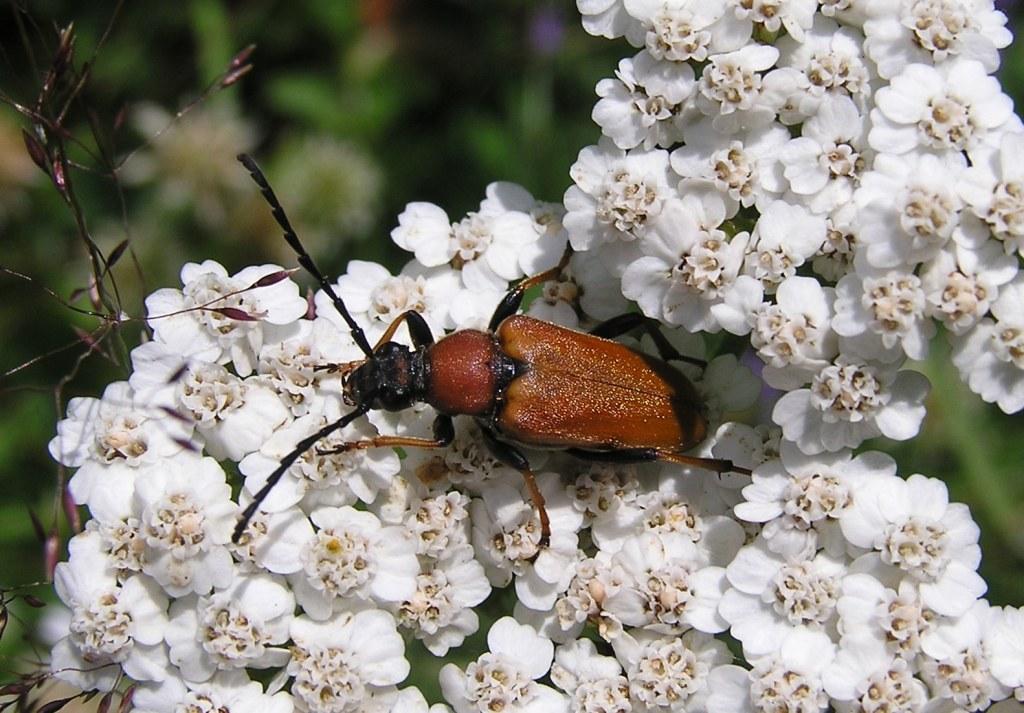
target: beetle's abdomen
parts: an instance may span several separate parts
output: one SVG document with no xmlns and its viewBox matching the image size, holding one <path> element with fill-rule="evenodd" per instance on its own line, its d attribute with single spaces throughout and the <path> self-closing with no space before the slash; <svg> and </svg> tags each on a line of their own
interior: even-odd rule
<svg viewBox="0 0 1024 713">
<path fill-rule="evenodd" d="M 527 444 L 557 448 L 574 447 L 591 450 L 655 448 L 677 452 L 690 449 L 705 438 L 707 427 L 700 396 L 685 376 L 665 362 L 618 343 L 523 316 L 513 316 L 503 322 L 496 331 L 501 350 L 525 366 L 505 390 L 505 399 L 495 417 L 495 426 L 505 436 Z"/>
<path fill-rule="evenodd" d="M 502 374 L 503 360 L 494 337 L 489 333 L 473 330 L 461 330 L 443 338 L 427 349 L 426 356 L 428 372 L 427 402 L 443 413 L 453 415 L 462 414 L 479 416 L 487 413 L 494 405 Z"/>
</svg>

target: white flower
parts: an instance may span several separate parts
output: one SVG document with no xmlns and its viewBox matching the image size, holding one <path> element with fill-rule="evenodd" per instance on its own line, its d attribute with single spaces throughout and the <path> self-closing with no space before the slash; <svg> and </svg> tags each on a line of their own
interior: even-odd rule
<svg viewBox="0 0 1024 713">
<path fill-rule="evenodd" d="M 260 683 L 250 680 L 244 671 L 224 671 L 205 682 L 197 683 L 169 677 L 159 684 L 146 683 L 136 686 L 131 700 L 135 713 L 177 713 L 182 710 L 189 711 L 217 711 L 221 713 L 245 713 L 249 711 L 259 711 L 263 713 L 292 713 L 294 708 L 291 696 L 285 692 L 265 694 Z"/>
<path fill-rule="evenodd" d="M 573 507 L 557 473 L 547 472 L 536 476 L 538 486 L 546 502 L 545 508 L 549 518 L 551 534 L 547 547 L 540 547 L 541 530 L 539 516 L 528 496 L 505 482 L 490 484 L 483 489 L 482 498 L 471 502 L 472 540 L 476 555 L 483 563 L 489 579 L 494 586 L 504 586 L 515 573 L 515 588 L 518 598 L 525 606 L 539 610 L 549 610 L 559 593 L 566 591 L 573 574 L 573 566 L 577 559 L 578 532 L 583 520 L 582 514 Z"/>
<path fill-rule="evenodd" d="M 802 76 L 800 96 L 796 103 L 797 110 L 806 117 L 813 117 L 822 101 L 829 97 L 849 96 L 860 112 L 866 112 L 872 91 L 873 66 L 864 56 L 862 47 L 863 37 L 857 30 L 842 26 L 822 15 L 815 15 L 811 27 L 801 41 L 789 34 L 780 37 L 776 45 L 780 52 L 778 67 L 796 69 Z"/>
<path fill-rule="evenodd" d="M 399 683 L 409 674 L 409 664 L 404 655 L 404 646 L 391 615 L 381 610 L 370 609 L 356 612 L 340 611 L 324 621 L 314 621 L 303 616 L 296 617 L 291 624 L 292 657 L 287 667 L 288 674 L 293 677 L 291 691 L 297 710 L 312 713 L 354 713 L 365 710 L 369 698 L 376 692 Z"/>
<path fill-rule="evenodd" d="M 839 206 L 827 216 L 826 223 L 827 227 L 825 240 L 811 264 L 814 272 L 829 281 L 835 282 L 852 269 L 857 245 L 857 239 L 854 232 L 854 222 L 857 218 L 858 210 L 855 203 L 852 202 Z"/>
<path fill-rule="evenodd" d="M 987 75 L 985 68 L 978 61 L 956 60 L 937 67 L 921 64 L 911 64 L 891 80 L 889 86 L 881 88 L 875 96 L 877 107 L 871 115 L 873 125 L 868 138 L 871 147 L 880 152 L 902 154 L 916 149 L 940 151 L 970 151 L 987 140 L 988 134 L 1006 123 L 1013 113 L 1013 101 L 1001 91 L 1000 81 Z"/>
<path fill-rule="evenodd" d="M 770 33 L 779 33 L 784 27 L 789 36 L 800 42 L 804 40 L 806 30 L 810 29 L 817 6 L 817 0 L 729 0 L 730 5 L 738 18 L 750 20 L 762 26 Z"/>
<path fill-rule="evenodd" d="M 631 710 L 629 685 L 618 662 L 612 657 L 599 655 L 593 642 L 588 639 L 579 639 L 559 647 L 555 653 L 555 660 L 551 670 L 552 682 L 571 696 L 571 709 L 583 713 L 627 713 Z"/>
<path fill-rule="evenodd" d="M 782 436 L 781 428 L 768 424 L 760 424 L 755 427 L 736 422 L 727 422 L 719 427 L 713 436 L 714 444 L 711 452 L 714 457 L 732 460 L 737 465 L 751 469 L 778 457 Z M 751 476 L 734 473 L 723 475 L 717 493 L 731 495 L 725 502 L 725 513 L 741 499 L 737 492 L 752 482 Z"/>
<path fill-rule="evenodd" d="M 681 534 L 697 545 L 693 566 L 709 565 L 724 566 L 730 562 L 744 542 L 744 531 L 735 520 L 720 513 L 725 509 L 714 510 L 720 503 L 719 486 L 703 471 L 666 464 L 661 467 L 657 479 L 658 487 L 657 491 L 637 494 L 632 502 L 620 504 L 615 517 L 594 524 L 591 534 L 603 553 L 616 553 L 629 541 L 644 533 Z M 645 480 L 653 475 L 644 473 Z"/>
<path fill-rule="evenodd" d="M 415 541 L 418 555 L 441 559 L 445 558 L 447 553 L 469 543 L 469 512 L 470 498 L 463 493 L 453 490 L 448 492 L 417 499 L 409 504 L 403 518 L 403 524 Z"/>
<path fill-rule="evenodd" d="M 978 542 L 979 528 L 971 519 L 967 505 L 949 502 L 945 484 L 940 480 L 916 474 L 905 480 L 894 477 L 871 479 L 862 484 L 852 505 L 840 519 L 843 534 L 853 545 L 876 551 L 863 557 L 878 559 L 903 571 L 919 583 L 922 603 L 933 611 L 949 616 L 962 615 L 987 588 L 976 572 L 980 557 Z"/>
<path fill-rule="evenodd" d="M 863 247 L 866 261 L 873 267 L 882 268 L 913 265 L 931 258 L 953 238 L 960 224 L 960 212 L 964 204 L 956 191 L 957 181 L 966 164 L 960 153 L 947 152 L 940 156 L 929 154 L 912 154 L 900 156 L 881 154 L 876 157 L 873 170 L 863 176 L 854 200 L 859 208 L 857 237 Z"/>
<path fill-rule="evenodd" d="M 104 489 L 105 497 L 94 499 L 91 511 L 92 519 L 86 522 L 86 530 L 98 533 L 102 543 L 102 551 L 110 558 L 109 565 L 114 568 L 118 581 L 122 582 L 132 575 L 143 571 L 145 560 L 145 543 L 142 536 L 141 524 L 132 507 L 134 488 L 133 478 L 124 478 L 122 483 L 110 480 L 110 488 Z"/>
<path fill-rule="evenodd" d="M 641 41 L 651 55 L 658 59 L 676 62 L 691 60 L 702 63 L 711 55 L 737 50 L 749 41 L 751 33 L 751 21 L 738 18 L 733 12 L 728 12 L 725 0 L 624 0 L 624 6 L 629 15 L 641 22 Z M 629 41 L 638 46 L 631 36 Z"/>
<path fill-rule="evenodd" d="M 844 638 L 833 665 L 824 673 L 824 685 L 828 694 L 838 701 L 859 704 L 859 710 L 921 710 L 929 697 L 925 685 L 914 676 L 914 668 L 906 659 L 894 657 L 886 648 L 881 640 L 872 636 L 863 635 Z"/>
<path fill-rule="evenodd" d="M 708 677 L 711 670 L 730 661 L 732 657 L 724 643 L 707 634 L 694 630 L 687 631 L 680 636 L 664 636 L 649 631 L 638 630 L 618 636 L 613 642 L 614 653 L 624 667 L 631 701 L 642 710 L 657 712 L 685 710 L 702 711 L 711 692 Z"/>
<path fill-rule="evenodd" d="M 641 627 L 667 634 L 680 632 L 691 626 L 707 633 L 717 633 L 727 629 L 727 623 L 716 611 L 726 585 L 724 568 L 704 565 L 700 550 L 688 536 L 677 532 L 660 533 L 644 532 L 625 541 L 611 560 L 611 565 L 623 575 L 622 585 L 604 598 L 602 606 L 606 612 L 625 625 Z"/>
<path fill-rule="evenodd" d="M 789 132 L 781 124 L 774 122 L 737 134 L 727 136 L 714 129 L 708 118 L 685 127 L 685 145 L 672 152 L 670 159 L 673 170 L 685 179 L 681 184 L 681 192 L 685 192 L 691 182 L 711 183 L 726 201 L 727 215 L 733 216 L 740 207 L 760 206 L 780 194 L 785 187 L 777 154 L 790 138 Z"/>
<path fill-rule="evenodd" d="M 54 646 L 50 668 L 56 677 L 84 690 L 112 690 L 122 670 L 137 681 L 162 681 L 168 674 L 169 665 L 163 639 L 166 617 L 167 598 L 156 583 L 144 575 L 131 576 L 119 585 L 107 554 L 103 553 L 99 535 L 88 531 L 69 541 L 69 562 L 58 563 L 54 575 L 54 584 L 58 597 L 71 610 L 70 631 Z"/>
<path fill-rule="evenodd" d="M 790 140 L 778 157 L 784 167 L 784 176 L 789 182 L 790 188 L 814 213 L 826 213 L 850 201 L 862 175 L 870 165 L 870 155 L 865 142 L 866 121 L 850 98 L 844 96 L 823 99 L 816 114 L 803 123 L 801 137 Z"/>
<path fill-rule="evenodd" d="M 582 24 L 585 30 L 592 35 L 600 36 L 610 39 L 624 36 L 634 45 L 639 46 L 643 40 L 643 28 L 636 20 L 627 13 L 623 5 L 623 0 L 577 0 L 576 5 L 578 10 L 582 16 Z"/>
<path fill-rule="evenodd" d="M 495 309 L 507 293 L 504 283 L 501 289 L 495 289 L 488 287 L 480 287 L 472 289 L 462 286 L 450 299 L 450 319 L 456 330 L 468 329 L 487 330 Z M 396 420 L 402 420 L 403 416 L 398 416 Z M 371 421 L 375 417 L 371 411 Z M 382 416 L 388 412 L 379 412 Z M 413 405 L 414 410 L 419 405 Z"/>
<path fill-rule="evenodd" d="M 209 260 L 200 264 L 188 263 L 181 270 L 182 290 L 166 288 L 156 291 L 146 299 L 147 321 L 156 339 L 181 355 L 221 364 L 232 362 L 238 375 L 245 376 L 252 372 L 259 351 L 263 344 L 265 324 L 284 325 L 293 322 L 306 313 L 306 301 L 299 293 L 298 285 L 289 279 L 281 279 L 287 274 L 275 264 L 249 267 L 230 277 L 220 264 Z"/>
<path fill-rule="evenodd" d="M 451 663 L 445 665 L 440 672 L 441 687 L 445 698 L 457 713 L 485 713 L 496 710 L 544 713 L 568 710 L 568 703 L 564 696 L 551 688 L 535 681 L 548 672 L 553 660 L 553 643 L 527 626 L 519 624 L 510 617 L 503 617 L 494 623 L 487 635 L 489 652 L 481 655 L 467 666 L 464 672 Z"/>
<path fill-rule="evenodd" d="M 437 657 L 444 657 L 451 648 L 461 646 L 467 636 L 477 631 L 480 622 L 473 609 L 487 598 L 492 591 L 482 566 L 473 556 L 472 549 L 467 544 L 452 549 L 438 560 L 430 559 L 416 578 L 416 592 L 396 605 L 396 615 L 399 625 L 412 630 L 415 637 L 423 640 L 427 649 Z"/>
<path fill-rule="evenodd" d="M 1000 288 L 1014 278 L 1019 270 L 1015 256 L 1005 254 L 997 242 L 988 240 L 976 251 L 957 245 L 953 251 L 943 250 L 932 260 L 925 265 L 921 272 L 921 284 L 926 296 L 926 314 L 942 322 L 953 335 L 961 335 L 980 321 L 998 297 Z"/>
<path fill-rule="evenodd" d="M 540 234 L 532 217 L 521 210 L 508 209 L 499 202 L 492 200 L 481 203 L 481 209 L 467 214 L 462 220 L 449 224 L 447 214 L 439 207 L 426 203 L 410 203 L 399 217 L 399 226 L 392 231 L 392 238 L 398 246 L 414 252 L 417 260 L 408 265 L 406 271 L 423 272 L 423 268 L 437 267 L 449 263 L 457 270 L 461 270 L 463 282 L 471 289 L 504 289 L 508 281 L 523 276 L 518 260 L 518 251 L 525 245 L 538 239 Z"/>
<path fill-rule="evenodd" d="M 507 180 L 489 183 L 485 190 L 486 198 L 480 203 L 480 212 L 491 214 L 512 211 L 519 211 L 530 216 L 539 239 L 518 245 L 518 262 L 523 274 L 533 275 L 555 265 L 564 253 L 568 240 L 568 235 L 562 222 L 566 211 L 561 203 L 550 202 L 536 199 L 525 187 Z"/>
<path fill-rule="evenodd" d="M 971 154 L 971 166 L 963 172 L 958 188 L 960 194 L 969 206 L 971 211 L 987 225 L 992 236 L 1001 241 L 1008 255 L 1015 251 L 1024 257 L 1024 167 L 1019 157 L 1024 154 L 1024 135 L 1014 132 L 1004 134 L 997 150 L 991 147 L 983 147 Z"/>
<path fill-rule="evenodd" d="M 361 602 L 400 602 L 411 598 L 416 590 L 416 577 L 420 570 L 413 544 L 400 527 L 382 525 L 379 519 L 371 513 L 345 506 L 319 508 L 310 515 L 318 529 L 312 539 L 305 541 L 293 555 L 303 567 L 288 577 L 298 603 L 309 617 L 318 621 L 326 620 L 331 616 L 339 599 L 355 599 Z"/>
<path fill-rule="evenodd" d="M 894 476 L 897 464 L 888 456 L 879 452 L 865 452 L 854 458 L 848 450 L 813 456 L 804 455 L 793 443 L 783 442 L 780 451 L 781 458 L 764 463 L 755 469 L 751 484 L 743 489 L 744 501 L 735 506 L 736 516 L 746 521 L 764 523 L 761 534 L 769 550 L 792 557 L 808 558 L 821 547 L 834 556 L 842 555 L 845 545 L 839 527 L 840 518 L 853 503 L 862 484 L 869 479 Z"/>
<path fill-rule="evenodd" d="M 452 258 L 451 225 L 448 215 L 442 208 L 432 203 L 420 202 L 413 202 L 406 205 L 398 217 L 399 225 L 391 231 L 391 237 L 395 244 L 408 251 L 414 252 L 416 260 L 419 264 L 428 267 L 440 266 L 446 263 Z"/>
<path fill-rule="evenodd" d="M 754 543 L 741 549 L 726 571 L 731 588 L 726 591 L 719 606 L 719 612 L 729 622 L 731 634 L 742 642 L 745 655 L 750 659 L 772 653 L 781 645 L 790 630 L 803 628 L 830 633 L 835 630 L 836 609 L 842 578 L 847 572 L 842 558 L 834 558 L 824 553 L 804 553 L 805 559 L 794 556 L 783 557 L 769 550 L 767 541 L 759 537 Z"/>
<path fill-rule="evenodd" d="M 869 17 L 864 23 L 866 53 L 878 66 L 878 72 L 884 78 L 894 77 L 910 63 L 940 64 L 958 56 L 980 61 L 986 72 L 993 72 L 999 65 L 998 49 L 1008 46 L 1012 39 L 1011 33 L 1005 28 L 1006 15 L 993 9 L 993 0 L 868 0 L 866 10 Z"/>
<path fill-rule="evenodd" d="M 566 592 L 560 595 L 551 611 L 540 614 L 539 619 L 543 624 L 537 628 L 554 640 L 563 643 L 573 640 L 581 634 L 587 622 L 593 622 L 599 636 L 608 642 L 623 633 L 623 625 L 614 613 L 605 611 L 603 605 L 608 596 L 616 592 L 629 578 L 620 566 L 614 565 L 609 554 L 599 550 L 594 557 L 582 559 L 576 563 L 574 575 Z M 538 612 L 517 606 L 516 615 L 522 618 L 522 614 L 537 616 Z"/>
<path fill-rule="evenodd" d="M 567 266 L 556 277 L 541 284 L 541 293 L 529 305 L 524 314 L 571 328 L 579 328 L 582 294 L 592 289 L 596 291 L 604 291 L 609 303 L 617 296 L 621 298 L 615 278 L 603 267 L 593 273 L 603 280 L 603 285 L 592 285 L 585 287 L 578 281 L 573 266 Z M 599 261 L 594 253 L 574 253 L 572 257 L 577 258 L 574 262 L 579 265 L 579 256 L 585 256 L 590 263 L 600 265 Z M 491 315 L 487 314 L 482 322 L 485 327 Z M 620 309 L 626 309 L 627 302 L 622 299 Z"/>
<path fill-rule="evenodd" d="M 810 454 L 857 447 L 866 439 L 881 435 L 898 440 L 906 440 L 916 435 L 925 414 L 924 399 L 930 387 L 927 378 L 917 372 L 861 363 L 841 355 L 815 375 L 809 388 L 788 392 L 776 404 L 772 413 L 773 421 L 782 426 L 785 437 L 797 443 L 803 452 Z"/>
<path fill-rule="evenodd" d="M 270 512 L 260 509 L 254 514 L 243 532 L 238 544 L 233 547 L 234 552 L 241 561 L 240 567 L 245 571 L 257 572 L 263 570 L 276 574 L 291 574 L 300 570 L 303 566 L 295 554 L 305 543 L 313 538 L 314 532 L 312 524 L 307 516 L 296 506 L 279 512 Z M 239 505 L 246 505 L 252 500 L 243 495 Z"/>
<path fill-rule="evenodd" d="M 857 350 L 862 356 L 889 361 L 891 353 L 900 348 L 911 359 L 922 360 L 927 356 L 928 346 L 935 333 L 935 323 L 926 316 L 926 295 L 919 277 L 903 270 L 875 271 L 864 270 L 864 274 L 849 274 L 840 279 L 836 287 L 835 315 L 831 326 L 841 337 L 866 337 L 857 342 Z"/>
<path fill-rule="evenodd" d="M 942 622 L 936 628 L 935 636 L 942 641 L 944 651 L 936 656 L 923 656 L 920 663 L 922 678 L 929 683 L 933 694 L 944 699 L 948 699 L 962 710 L 977 711 L 987 710 L 992 702 L 1006 698 L 1011 694 L 1011 690 L 992 675 L 990 663 L 983 646 L 984 639 L 999 616 L 999 611 L 992 609 L 986 601 L 980 599 L 962 616 L 954 622 Z"/>
<path fill-rule="evenodd" d="M 820 0 L 822 15 L 836 20 L 850 26 L 861 27 L 866 19 L 868 6 L 872 0 Z"/>
<path fill-rule="evenodd" d="M 374 501 L 378 492 L 386 488 L 400 467 L 398 456 L 392 448 L 368 448 L 329 452 L 348 443 L 376 436 L 376 431 L 362 418 L 323 439 L 300 455 L 262 502 L 260 507 L 269 512 L 276 512 L 300 503 L 308 510 L 319 505 L 347 505 L 359 500 L 369 503 Z M 281 461 L 301 439 L 309 436 L 336 418 L 311 414 L 295 420 L 280 429 L 264 442 L 260 450 L 245 457 L 239 464 L 239 471 L 246 476 L 245 489 L 250 495 L 258 492 Z"/>
<path fill-rule="evenodd" d="M 761 374 L 766 383 L 777 389 L 795 389 L 806 383 L 837 355 L 837 342 L 830 321 L 835 292 L 830 288 L 824 288 L 813 278 L 794 276 L 783 280 L 776 290 L 774 305 L 762 302 L 762 285 L 746 275 L 737 279 L 736 287 L 723 304 L 712 310 L 728 331 L 741 334 L 750 329 L 751 343 L 765 364 Z"/>
<path fill-rule="evenodd" d="M 179 386 L 178 403 L 196 422 L 196 434 L 202 438 L 206 450 L 211 456 L 239 461 L 247 454 L 256 451 L 288 417 L 288 411 L 279 397 L 257 376 L 243 381 L 234 376 L 221 366 L 210 364 L 190 367 L 183 375 Z"/>
<path fill-rule="evenodd" d="M 68 417 L 57 423 L 57 435 L 49 442 L 49 450 L 53 458 L 64 465 L 79 468 L 69 482 L 69 491 L 77 504 L 88 505 L 96 498 L 102 497 L 112 481 L 123 488 L 124 479 L 133 480 L 136 471 L 147 465 L 154 465 L 182 451 L 189 433 L 180 423 L 151 405 L 145 398 L 137 395 L 127 382 L 114 382 L 105 389 L 102 399 L 77 397 L 70 400 L 67 409 Z"/>
<path fill-rule="evenodd" d="M 698 83 L 696 106 L 704 115 L 712 117 L 712 126 L 724 133 L 733 133 L 766 124 L 774 119 L 775 113 L 764 99 L 761 73 L 774 65 L 780 54 L 776 48 L 766 45 L 750 44 L 735 51 L 710 56 Z"/>
<path fill-rule="evenodd" d="M 562 281 L 554 283 L 558 299 L 567 302 L 563 294 L 563 289 L 573 293 L 574 304 L 578 304 L 578 311 L 583 313 L 581 321 L 585 322 L 589 320 L 597 322 L 613 318 L 629 310 L 629 301 L 622 295 L 619 280 L 604 264 L 600 257 L 600 251 L 587 251 L 573 254 L 570 260 L 568 274 L 562 276 L 568 278 L 568 282 Z M 546 285 L 542 291 L 543 301 L 551 302 L 550 290 Z M 532 304 L 528 313 L 533 314 Z"/>
<path fill-rule="evenodd" d="M 212 588 L 229 586 L 232 578 L 231 556 L 227 548 L 238 512 L 238 505 L 231 500 L 231 491 L 221 467 L 214 459 L 184 452 L 171 459 L 166 459 L 160 467 L 148 470 L 145 478 L 136 479 L 133 508 L 140 522 L 140 533 L 145 543 L 143 571 L 158 581 L 171 596 L 180 597 L 192 592 L 202 595 L 209 593 Z"/>
<path fill-rule="evenodd" d="M 992 613 L 993 619 L 986 630 L 984 645 L 992 674 L 1002 685 L 1020 690 L 1024 685 L 1024 612 L 1018 607 L 994 608 Z"/>
<path fill-rule="evenodd" d="M 592 117 L 606 135 L 621 149 L 630 149 L 642 145 L 645 150 L 658 146 L 669 147 L 681 140 L 687 100 L 693 95 L 695 84 L 694 73 L 689 64 L 659 61 L 643 50 L 632 58 L 621 59 L 614 79 L 604 79 L 597 83 L 596 93 L 601 98 L 594 107 Z"/>
<path fill-rule="evenodd" d="M 449 483 L 473 493 L 479 493 L 492 482 L 514 483 L 522 479 L 518 472 L 496 460 L 491 454 L 486 445 L 478 423 L 472 418 L 456 418 L 455 423 L 455 436 L 451 445 L 446 449 L 410 449 L 401 464 L 403 472 L 416 479 L 427 488 L 434 491 L 444 490 Z M 424 435 L 430 431 L 424 430 Z"/>
<path fill-rule="evenodd" d="M 709 361 L 698 380 L 694 384 L 702 397 L 710 429 L 716 429 L 731 414 L 742 412 L 754 405 L 760 395 L 762 384 L 753 371 L 733 354 L 722 354 Z"/>
<path fill-rule="evenodd" d="M 584 515 L 586 524 L 590 526 L 593 540 L 602 550 L 612 550 L 606 538 L 621 534 L 628 526 L 623 526 L 624 520 L 632 524 L 635 518 L 633 507 L 641 491 L 639 478 L 641 465 L 637 464 L 586 463 L 582 461 L 566 488 L 574 507 Z"/>
<path fill-rule="evenodd" d="M 264 381 L 272 387 L 294 417 L 338 407 L 341 403 L 342 386 L 340 373 L 324 366 L 357 360 L 365 356 L 355 344 L 347 326 L 340 329 L 334 318 L 319 316 L 312 320 L 303 320 L 283 339 L 264 344 L 259 356 L 258 372 Z M 328 308 L 327 315 L 336 315 L 333 305 Z"/>
<path fill-rule="evenodd" d="M 191 358 L 184 358 L 160 342 L 152 341 L 132 350 L 133 373 L 129 382 L 150 405 L 151 410 L 159 409 L 169 415 L 173 414 L 180 428 L 191 431 L 212 457 L 237 461 L 260 446 L 288 417 L 288 411 L 282 400 L 262 378 L 256 376 L 242 380 L 220 365 Z"/>
<path fill-rule="evenodd" d="M 295 606 L 295 598 L 282 579 L 266 574 L 236 576 L 227 588 L 202 597 L 187 597 L 176 600 L 171 606 L 170 619 L 165 635 L 170 651 L 170 661 L 177 666 L 186 680 L 198 682 L 208 680 L 219 670 L 250 668 L 279 668 L 287 663 L 290 655 L 283 645 L 287 640 Z"/>
<path fill-rule="evenodd" d="M 768 292 L 785 279 L 794 276 L 797 269 L 813 256 L 826 238 L 826 224 L 823 216 L 813 214 L 801 205 L 775 200 L 763 207 L 760 217 L 751 234 L 744 263 L 743 272 L 762 282 Z"/>
<path fill-rule="evenodd" d="M 725 204 L 715 192 L 689 193 L 680 199 L 668 201 L 663 212 L 648 231 L 641 246 L 644 255 L 629 264 L 622 276 L 622 290 L 624 295 L 637 301 L 645 315 L 672 324 L 680 325 L 691 331 L 718 331 L 719 326 L 710 310 L 713 305 L 721 302 L 735 281 L 740 269 L 749 236 L 744 232 L 730 238 L 720 227 L 725 217 Z"/>
<path fill-rule="evenodd" d="M 991 314 L 994 319 L 986 318 L 954 342 L 953 361 L 970 388 L 988 402 L 995 402 L 1005 413 L 1014 413 L 1024 408 L 1024 277 L 1019 276 L 1002 288 L 999 297 L 991 307 Z"/>
<path fill-rule="evenodd" d="M 414 261 L 408 263 L 398 276 L 393 276 L 381 264 L 353 259 L 348 264 L 346 273 L 339 278 L 334 290 L 344 302 L 349 312 L 364 327 L 371 345 L 395 319 L 408 310 L 415 310 L 425 319 L 433 334 L 440 335 L 446 327 L 452 326 L 449 314 L 452 300 L 459 287 L 458 273 L 445 266 L 427 268 Z M 317 314 L 331 321 L 341 330 L 347 331 L 348 327 L 335 309 L 326 293 L 319 291 L 315 298 Z M 396 334 L 398 339 L 408 341 L 407 327 L 403 324 Z"/>
<path fill-rule="evenodd" d="M 802 713 L 815 713 L 828 707 L 828 696 L 824 690 L 822 677 L 827 671 L 835 656 L 835 646 L 824 633 L 795 628 L 780 644 L 774 654 L 753 661 L 753 668 L 749 670 L 733 665 L 718 666 L 709 673 L 708 686 L 711 692 L 707 702 L 708 713 L 753 713 L 757 711 L 787 710 Z"/>
<path fill-rule="evenodd" d="M 573 249 L 583 251 L 621 242 L 630 243 L 643 236 L 650 221 L 660 213 L 664 202 L 672 193 L 668 153 L 662 150 L 625 152 L 612 146 L 610 141 L 602 141 L 599 145 L 586 147 L 580 151 L 577 161 L 569 170 L 575 184 L 566 191 L 564 201 L 567 212 L 563 221 Z"/>
<path fill-rule="evenodd" d="M 899 657 L 912 664 L 921 652 L 939 653 L 941 642 L 936 640 L 935 627 L 942 617 L 922 603 L 919 585 L 911 578 L 903 578 L 889 586 L 878 577 L 887 578 L 884 570 L 874 568 L 869 572 L 854 573 L 843 580 L 842 593 L 837 606 L 840 616 L 843 649 L 847 648 L 850 642 L 865 636 L 874 638 L 883 645 L 886 658 Z M 856 644 L 850 648 L 861 646 Z"/>
</svg>

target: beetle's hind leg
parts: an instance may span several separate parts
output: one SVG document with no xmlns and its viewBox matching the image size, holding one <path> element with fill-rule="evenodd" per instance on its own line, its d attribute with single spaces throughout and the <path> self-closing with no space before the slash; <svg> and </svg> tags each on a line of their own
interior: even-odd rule
<svg viewBox="0 0 1024 713">
<path fill-rule="evenodd" d="M 574 448 L 566 450 L 570 455 L 586 460 L 615 463 L 630 463 L 656 461 L 670 462 L 702 468 L 721 475 L 729 472 L 733 472 L 750 475 L 751 470 L 735 465 L 731 460 L 699 457 L 656 448 L 646 448 L 628 449 L 613 451 L 591 451 Z"/>
<path fill-rule="evenodd" d="M 506 465 L 517 470 L 521 473 L 530 495 L 531 501 L 540 521 L 541 533 L 539 544 L 539 549 L 544 549 L 548 546 L 550 539 L 550 521 L 546 509 L 545 500 L 540 490 L 533 472 L 526 457 L 515 447 L 499 440 L 491 430 L 481 425 L 485 441 L 491 453 L 497 460 Z"/>
<path fill-rule="evenodd" d="M 666 361 L 683 361 L 704 369 L 707 365 L 707 361 L 683 355 L 670 343 L 661 330 L 660 323 L 639 313 L 624 313 L 600 323 L 590 330 L 590 334 L 601 337 L 611 339 L 636 329 L 641 329 L 653 340 L 661 358 Z"/>
</svg>

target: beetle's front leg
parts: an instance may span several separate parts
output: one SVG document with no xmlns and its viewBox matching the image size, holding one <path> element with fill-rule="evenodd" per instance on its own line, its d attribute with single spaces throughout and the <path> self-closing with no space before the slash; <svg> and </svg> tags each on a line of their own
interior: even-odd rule
<svg viewBox="0 0 1024 713">
<path fill-rule="evenodd" d="M 540 490 L 533 472 L 526 457 L 515 447 L 499 440 L 491 430 L 481 425 L 485 441 L 491 453 L 500 462 L 520 472 L 528 489 L 532 503 L 539 517 L 541 528 L 541 535 L 538 548 L 543 549 L 548 546 L 550 539 L 550 523 L 543 495 Z"/>
<path fill-rule="evenodd" d="M 556 266 L 530 277 L 525 278 L 515 285 L 505 296 L 495 309 L 489 324 L 489 330 L 493 332 L 503 320 L 517 312 L 521 304 L 525 292 L 531 287 L 556 278 L 565 268 L 572 253 L 572 248 L 567 246 L 559 262 Z"/>
<path fill-rule="evenodd" d="M 429 326 L 421 314 L 415 310 L 406 310 L 390 323 L 373 348 L 374 353 L 384 344 L 390 341 L 398 327 L 404 322 L 407 324 L 412 342 L 417 347 L 422 347 L 435 343 Z"/>
<path fill-rule="evenodd" d="M 426 438 L 389 435 L 383 435 L 340 444 L 339 446 L 327 449 L 319 449 L 315 452 L 319 455 L 328 455 L 358 450 L 381 447 L 445 448 L 451 444 L 454 439 L 454 428 L 451 416 L 440 414 L 433 421 L 433 439 Z"/>
</svg>

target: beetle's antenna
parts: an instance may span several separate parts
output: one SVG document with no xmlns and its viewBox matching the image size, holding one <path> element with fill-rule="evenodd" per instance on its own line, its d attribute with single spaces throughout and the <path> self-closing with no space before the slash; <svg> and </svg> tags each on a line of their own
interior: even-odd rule
<svg viewBox="0 0 1024 713">
<path fill-rule="evenodd" d="M 344 303 L 324 276 L 318 269 L 309 253 L 304 248 L 289 221 L 282 207 L 264 174 L 252 157 L 243 153 L 236 157 L 249 172 L 265 199 L 272 209 L 272 214 L 284 232 L 284 238 L 297 255 L 299 264 L 313 276 L 331 300 L 334 306 L 349 327 L 354 341 L 369 359 L 373 357 L 373 351 L 363 331 L 350 315 Z"/>
<path fill-rule="evenodd" d="M 295 461 L 321 439 L 342 428 L 367 412 L 369 405 L 361 406 L 298 442 L 293 450 L 283 457 L 277 467 L 268 477 L 264 484 L 243 511 L 236 525 L 232 535 L 232 541 L 238 544 L 249 522 L 269 493 Z"/>
</svg>

